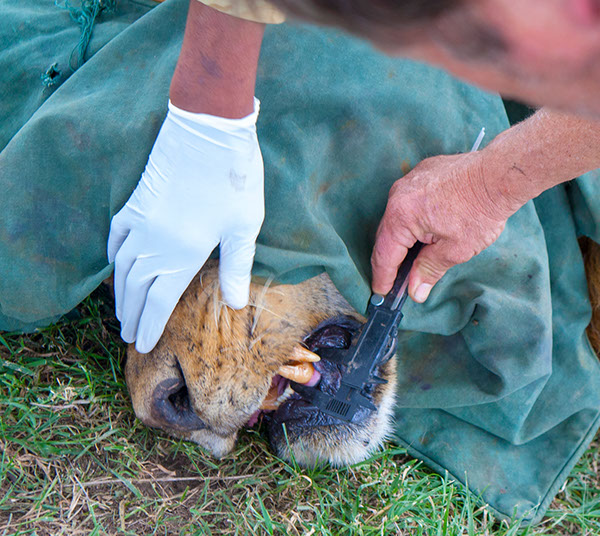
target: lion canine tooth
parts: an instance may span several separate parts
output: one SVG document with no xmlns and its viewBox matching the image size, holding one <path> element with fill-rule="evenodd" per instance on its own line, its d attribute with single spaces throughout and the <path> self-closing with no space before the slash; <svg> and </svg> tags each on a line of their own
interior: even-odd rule
<svg viewBox="0 0 600 536">
<path fill-rule="evenodd" d="M 301 363 L 310 362 L 317 362 L 321 360 L 320 356 L 314 353 L 303 347 L 298 345 L 293 348 L 291 360 Z"/>
<path fill-rule="evenodd" d="M 289 365 L 282 365 L 279 369 L 277 373 L 281 376 L 298 383 L 307 383 L 312 377 L 314 373 L 314 368 L 312 364 L 307 362 Z"/>
<path fill-rule="evenodd" d="M 320 356 L 299 345 L 293 348 L 290 364 L 282 365 L 277 372 L 280 376 L 298 383 L 306 383 L 310 381 L 315 372 L 312 363 L 320 361 Z M 277 397 L 277 389 L 272 386 L 261 406 L 260 409 L 269 411 L 276 410 L 280 404 L 290 396 L 293 390 L 288 386 L 283 394 Z"/>
</svg>

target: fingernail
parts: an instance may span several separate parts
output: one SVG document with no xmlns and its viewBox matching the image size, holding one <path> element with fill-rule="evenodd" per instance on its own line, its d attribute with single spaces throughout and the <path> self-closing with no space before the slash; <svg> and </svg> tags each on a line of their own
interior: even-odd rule
<svg viewBox="0 0 600 536">
<path fill-rule="evenodd" d="M 427 299 L 433 286 L 434 285 L 423 283 L 417 287 L 414 297 L 416 302 L 421 303 L 425 302 Z"/>
</svg>

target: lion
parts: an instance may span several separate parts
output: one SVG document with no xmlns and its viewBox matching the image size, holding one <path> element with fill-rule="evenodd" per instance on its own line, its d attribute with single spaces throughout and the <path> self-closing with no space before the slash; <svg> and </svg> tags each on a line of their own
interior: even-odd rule
<svg viewBox="0 0 600 536">
<path fill-rule="evenodd" d="M 252 282 L 250 291 L 249 305 L 241 310 L 233 310 L 223 305 L 218 284 L 218 264 L 213 261 L 207 263 L 185 292 L 171 317 L 157 346 L 148 354 L 141 355 L 130 344 L 125 371 L 135 413 L 146 425 L 163 429 L 169 433 L 195 442 L 219 459 L 233 450 L 239 430 L 254 423 L 261 414 L 266 421 L 272 449 L 283 459 L 295 459 L 300 465 L 309 466 L 324 462 L 340 466 L 364 460 L 380 447 L 391 432 L 396 380 L 395 356 L 381 364 L 375 374 L 388 382 L 374 385 L 369 394 L 377 411 L 359 411 L 351 422 L 344 422 L 318 411 L 290 389 L 290 380 L 310 385 L 318 382 L 318 389 L 330 393 L 339 387 L 341 372 L 339 367 L 317 355 L 321 348 L 347 348 L 365 320 L 348 303 L 336 289 L 327 275 L 322 274 L 296 285 L 265 285 Z"/>
<path fill-rule="evenodd" d="M 271 446 L 278 456 L 286 460 L 295 459 L 299 465 L 308 466 L 326 462 L 336 467 L 360 462 L 378 450 L 391 432 L 396 381 L 396 356 L 381 364 L 376 374 L 388 382 L 375 385 L 370 395 L 377 410 L 359 413 L 351 423 L 338 420 L 318 411 L 290 389 L 290 380 L 310 385 L 318 382 L 319 389 L 329 392 L 338 389 L 341 371 L 336 365 L 318 356 L 320 349 L 330 347 L 347 348 L 365 319 L 352 308 L 336 289 L 327 275 L 322 274 L 296 285 L 251 284 L 249 306 L 238 311 L 225 307 L 220 298 L 217 261 L 211 261 L 203 268 L 182 297 L 155 349 L 148 354 L 138 354 L 133 344 L 129 346 L 125 373 L 136 415 L 148 426 L 160 428 L 173 435 L 194 441 L 219 459 L 233 450 L 239 430 L 255 423 L 259 415 L 266 421 Z M 597 354 L 600 348 L 600 246 L 586 239 L 582 243 L 594 315 L 587 334 Z"/>
</svg>

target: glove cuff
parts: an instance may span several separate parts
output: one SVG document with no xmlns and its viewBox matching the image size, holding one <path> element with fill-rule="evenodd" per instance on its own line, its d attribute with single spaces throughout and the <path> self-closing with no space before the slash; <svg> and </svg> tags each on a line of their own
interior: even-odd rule
<svg viewBox="0 0 600 536">
<path fill-rule="evenodd" d="M 244 117 L 237 119 L 226 118 L 202 113 L 195 113 L 184 110 L 174 105 L 169 98 L 168 107 L 170 114 L 180 119 L 202 126 L 208 126 L 225 131 L 249 127 L 253 127 L 256 123 L 258 117 L 260 106 L 260 101 L 254 96 L 254 111 L 250 114 Z"/>
</svg>

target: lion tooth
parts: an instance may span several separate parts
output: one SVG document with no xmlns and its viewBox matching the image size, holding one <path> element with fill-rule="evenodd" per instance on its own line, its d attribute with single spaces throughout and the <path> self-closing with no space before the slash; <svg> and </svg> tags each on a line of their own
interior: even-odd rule
<svg viewBox="0 0 600 536">
<path fill-rule="evenodd" d="M 277 373 L 281 376 L 298 383 L 307 383 L 312 377 L 314 373 L 314 368 L 312 364 L 307 362 L 288 365 L 282 365 L 279 369 Z"/>
<path fill-rule="evenodd" d="M 274 402 L 273 400 L 267 401 L 265 400 L 259 409 L 261 410 L 268 411 L 274 411 L 279 408 L 279 404 L 276 399 Z"/>
<path fill-rule="evenodd" d="M 292 388 L 288 385 L 285 390 L 283 394 L 278 397 L 276 403 L 277 401 L 278 406 L 280 405 L 290 397 L 294 392 Z"/>
<path fill-rule="evenodd" d="M 320 376 L 316 372 L 312 363 L 319 361 L 320 357 L 307 349 L 300 346 L 295 346 L 292 352 L 291 362 L 280 367 L 276 374 L 294 382 L 306 384 L 312 379 Z M 288 386 L 282 395 L 278 396 L 276 386 L 272 385 L 260 409 L 270 411 L 274 410 L 293 393 L 293 390 Z"/>
<path fill-rule="evenodd" d="M 294 392 L 292 388 L 288 385 L 285 390 L 281 395 L 277 396 L 276 390 L 270 391 L 260 408 L 262 410 L 270 411 L 274 411 L 278 409 L 280 405 L 288 399 Z"/>
<path fill-rule="evenodd" d="M 309 362 L 309 363 L 316 362 L 320 361 L 320 356 L 316 354 L 301 346 L 298 345 L 293 348 L 292 355 L 292 360 L 300 363 L 304 363 Z"/>
</svg>

